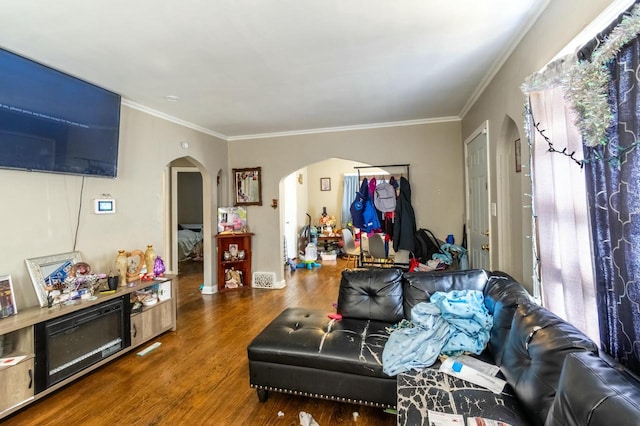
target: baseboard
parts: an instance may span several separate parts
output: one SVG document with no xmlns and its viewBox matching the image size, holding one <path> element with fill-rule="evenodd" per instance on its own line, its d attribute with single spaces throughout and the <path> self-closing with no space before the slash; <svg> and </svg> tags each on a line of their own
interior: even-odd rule
<svg viewBox="0 0 640 426">
<path fill-rule="evenodd" d="M 201 293 L 204 294 L 214 294 L 218 292 L 218 291 L 217 287 L 211 286 L 203 286 L 201 290 Z"/>
</svg>

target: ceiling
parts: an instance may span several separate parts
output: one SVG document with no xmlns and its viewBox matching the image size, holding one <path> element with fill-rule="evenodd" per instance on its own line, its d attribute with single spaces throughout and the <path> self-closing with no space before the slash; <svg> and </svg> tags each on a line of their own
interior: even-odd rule
<svg viewBox="0 0 640 426">
<path fill-rule="evenodd" d="M 0 46 L 123 95 L 126 104 L 160 114 L 229 140 L 254 136 L 386 125 L 398 123 L 460 119 L 549 0 L 183 0 L 179 1 L 157 0 L 2 0 L 0 7 Z M 179 101 L 167 101 L 166 96 L 179 96 Z"/>
</svg>

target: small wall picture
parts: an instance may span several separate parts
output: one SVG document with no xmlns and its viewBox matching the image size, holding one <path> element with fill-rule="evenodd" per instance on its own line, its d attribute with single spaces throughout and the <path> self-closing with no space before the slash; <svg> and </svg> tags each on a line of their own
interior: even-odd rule
<svg viewBox="0 0 640 426">
<path fill-rule="evenodd" d="M 324 177 L 320 179 L 321 187 L 321 191 L 330 191 L 331 189 L 331 179 L 328 177 Z"/>
<path fill-rule="evenodd" d="M 521 141 L 520 139 L 516 139 L 514 144 L 515 158 L 515 172 L 517 173 L 521 172 L 522 168 L 521 149 Z"/>
<path fill-rule="evenodd" d="M 2 275 L 0 278 L 0 318 L 4 318 L 12 315 L 17 314 L 17 308 L 15 300 L 15 296 L 11 279 L 11 275 Z"/>
</svg>

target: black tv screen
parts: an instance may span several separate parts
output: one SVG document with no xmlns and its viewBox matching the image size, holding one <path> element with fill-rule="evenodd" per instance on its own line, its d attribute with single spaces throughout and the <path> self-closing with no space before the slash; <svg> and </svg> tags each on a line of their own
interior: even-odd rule
<svg viewBox="0 0 640 426">
<path fill-rule="evenodd" d="M 118 145 L 121 97 L 117 94 L 7 51 L 0 48 L 0 167 L 14 169 L 116 178 L 117 173 Z"/>
</svg>

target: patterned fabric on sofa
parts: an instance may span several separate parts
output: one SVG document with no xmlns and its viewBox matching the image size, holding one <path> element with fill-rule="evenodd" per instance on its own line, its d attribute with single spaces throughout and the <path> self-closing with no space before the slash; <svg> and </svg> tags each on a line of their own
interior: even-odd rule
<svg viewBox="0 0 640 426">
<path fill-rule="evenodd" d="M 468 418 L 476 416 L 503 421 L 513 426 L 526 425 L 523 421 L 524 416 L 519 404 L 508 385 L 503 393 L 499 395 L 477 385 L 441 372 L 433 368 L 429 368 L 418 371 L 414 370 L 398 375 L 397 390 L 398 406 L 398 425 L 429 425 L 428 420 L 427 410 L 456 414 L 461 414 Z"/>
</svg>

